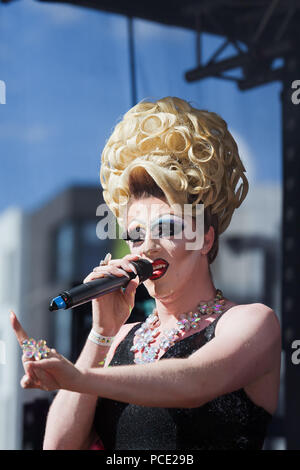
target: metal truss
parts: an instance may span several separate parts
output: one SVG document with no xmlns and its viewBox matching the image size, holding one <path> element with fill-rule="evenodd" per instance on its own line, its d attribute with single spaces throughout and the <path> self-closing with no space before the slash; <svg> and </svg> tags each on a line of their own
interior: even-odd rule
<svg viewBox="0 0 300 470">
<path fill-rule="evenodd" d="M 281 292 L 282 348 L 284 352 L 284 362 L 282 366 L 285 375 L 284 386 L 284 411 L 283 428 L 280 418 L 273 419 L 271 435 L 285 435 L 287 450 L 300 449 L 299 438 L 300 402 L 297 398 L 300 394 L 300 364 L 293 364 L 292 357 L 295 342 L 300 341 L 300 318 L 298 310 L 298 293 L 300 274 L 300 257 L 298 247 L 300 236 L 299 214 L 300 210 L 300 186 L 298 181 L 300 173 L 300 45 L 300 29 L 294 15 L 300 7 L 300 0 L 274 0 L 264 2 L 265 11 L 255 24 L 258 12 L 246 8 L 256 2 L 244 1 L 245 7 L 242 18 L 251 30 L 242 35 L 239 30 L 239 42 L 235 37 L 231 37 L 218 22 L 216 13 L 219 7 L 236 5 L 242 6 L 239 0 L 214 0 L 200 3 L 198 8 L 191 9 L 187 12 L 195 15 L 196 33 L 196 53 L 197 67 L 186 72 L 185 77 L 188 83 L 210 77 L 235 81 L 240 90 L 247 90 L 270 82 L 279 81 L 282 85 L 281 97 L 282 111 L 283 192 L 282 205 L 281 250 L 280 259 L 282 275 Z M 214 33 L 224 37 L 224 41 L 204 65 L 201 60 L 201 44 L 202 24 L 206 29 L 209 20 Z M 230 44 L 238 53 L 222 60 L 217 60 Z M 274 260 L 267 256 L 265 268 L 269 274 L 274 268 Z M 242 78 L 228 74 L 226 72 L 241 68 Z M 282 58 L 283 65 L 277 68 L 273 66 L 274 59 Z M 256 0 L 257 6 L 261 7 L 263 2 Z M 273 17 L 277 14 L 275 23 Z"/>
<path fill-rule="evenodd" d="M 273 63 L 275 59 L 285 57 L 293 48 L 293 41 L 289 38 L 283 39 L 299 5 L 295 0 L 285 0 L 286 11 L 272 39 L 268 38 L 268 43 L 262 43 L 261 39 L 277 8 L 282 0 L 274 0 L 266 2 L 265 12 L 251 36 L 242 42 L 230 35 L 224 29 L 214 13 L 221 6 L 232 6 L 242 3 L 232 0 L 211 0 L 201 3 L 197 6 L 190 7 L 186 10 L 190 14 L 194 14 L 196 27 L 196 52 L 197 66 L 185 73 L 185 78 L 188 82 L 192 82 L 209 77 L 215 77 L 236 82 L 240 90 L 244 90 L 275 81 L 282 80 L 284 67 L 274 68 Z M 201 26 L 204 20 L 206 24 L 210 22 L 215 32 L 225 38 L 223 42 L 216 50 L 206 64 L 201 64 Z M 218 61 L 218 57 L 224 52 L 229 45 L 233 46 L 236 50 L 237 54 Z M 238 68 L 242 68 L 242 78 L 224 73 Z"/>
</svg>

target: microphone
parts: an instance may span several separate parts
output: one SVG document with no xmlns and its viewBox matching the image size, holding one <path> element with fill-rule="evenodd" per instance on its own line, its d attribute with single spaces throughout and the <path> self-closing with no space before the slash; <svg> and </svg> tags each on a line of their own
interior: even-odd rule
<svg viewBox="0 0 300 470">
<path fill-rule="evenodd" d="M 101 278 L 88 282 L 65 291 L 61 293 L 56 297 L 51 300 L 49 307 L 49 311 L 55 311 L 61 309 L 68 309 L 83 304 L 101 296 L 112 292 L 119 289 L 121 287 L 126 287 L 130 281 L 136 277 L 135 272 L 128 272 L 130 279 L 125 275 L 123 276 L 116 276 L 111 274 L 107 274 L 106 277 Z M 144 258 L 136 261 L 130 261 L 135 267 L 141 283 L 151 277 L 153 273 L 152 263 Z"/>
</svg>

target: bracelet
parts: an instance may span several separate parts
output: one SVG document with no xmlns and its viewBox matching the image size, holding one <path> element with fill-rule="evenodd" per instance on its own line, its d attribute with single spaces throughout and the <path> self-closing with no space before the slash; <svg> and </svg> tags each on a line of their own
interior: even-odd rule
<svg viewBox="0 0 300 470">
<path fill-rule="evenodd" d="M 88 339 L 96 344 L 100 346 L 111 346 L 115 337 L 107 337 L 99 334 L 95 331 L 92 329 L 89 334 Z"/>
</svg>

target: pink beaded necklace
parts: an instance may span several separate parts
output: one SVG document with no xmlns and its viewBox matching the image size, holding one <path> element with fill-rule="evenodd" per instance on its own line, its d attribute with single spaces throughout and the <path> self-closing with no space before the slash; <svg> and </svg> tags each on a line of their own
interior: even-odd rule
<svg viewBox="0 0 300 470">
<path fill-rule="evenodd" d="M 225 299 L 221 290 L 217 289 L 215 297 L 212 301 L 204 302 L 199 303 L 195 312 L 189 312 L 185 314 L 181 314 L 177 323 L 177 328 L 168 329 L 163 331 L 158 347 L 151 346 L 159 332 L 158 326 L 159 319 L 156 307 L 146 320 L 135 333 L 134 343 L 130 350 L 134 352 L 141 352 L 142 356 L 134 359 L 135 364 L 143 364 L 151 362 L 155 362 L 161 349 L 166 350 L 170 348 L 178 339 L 183 337 L 183 334 L 191 329 L 191 328 L 196 329 L 199 325 L 203 316 L 215 313 L 222 313 L 224 310 Z"/>
</svg>

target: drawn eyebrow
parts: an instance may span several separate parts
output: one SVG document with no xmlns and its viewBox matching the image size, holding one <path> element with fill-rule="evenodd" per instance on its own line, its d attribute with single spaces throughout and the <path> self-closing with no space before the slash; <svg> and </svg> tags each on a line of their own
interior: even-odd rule
<svg viewBox="0 0 300 470">
<path fill-rule="evenodd" d="M 168 213 L 164 213 L 160 214 L 159 215 L 151 224 L 151 226 L 154 226 L 152 225 L 158 221 L 156 220 L 158 220 L 164 216 L 174 216 L 180 218 L 182 218 L 176 214 L 167 212 Z M 133 222 L 136 221 L 141 223 L 144 227 L 146 226 L 145 221 L 137 218 L 131 220 L 128 226 Z"/>
<path fill-rule="evenodd" d="M 172 218 L 175 217 L 181 218 L 178 215 L 174 214 L 167 213 L 165 214 L 161 214 L 153 223 L 152 221 L 151 228 L 166 215 L 169 216 L 170 219 L 174 219 Z"/>
<path fill-rule="evenodd" d="M 165 221 L 166 222 L 169 220 L 173 221 L 173 216 L 176 218 L 180 219 L 181 223 L 181 227 L 184 228 L 184 221 L 181 217 L 176 214 L 170 213 L 166 213 L 164 214 L 160 214 L 157 219 L 153 221 L 150 228 L 152 232 L 152 230 L 155 225 L 157 225 L 157 222 L 164 222 L 163 216 L 168 216 Z M 135 240 L 135 238 L 132 238 L 131 234 L 136 232 L 138 228 L 139 229 L 145 230 L 145 225 L 143 224 L 141 225 L 136 225 L 136 226 L 129 229 L 122 234 L 122 238 L 129 241 L 131 240 Z M 140 221 L 140 219 L 134 219 L 130 222 L 129 227 L 132 222 L 136 221 Z M 136 238 L 136 240 L 141 240 L 141 238 Z M 140 232 L 140 230 L 137 231 Z M 179 224 L 179 219 L 178 222 Z"/>
</svg>

